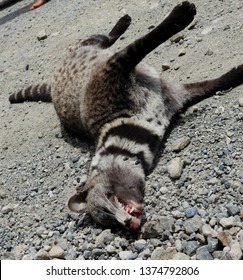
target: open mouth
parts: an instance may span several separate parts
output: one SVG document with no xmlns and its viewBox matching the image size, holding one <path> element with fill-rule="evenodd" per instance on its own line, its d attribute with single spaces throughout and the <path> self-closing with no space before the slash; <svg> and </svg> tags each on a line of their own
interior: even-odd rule
<svg viewBox="0 0 243 280">
<path fill-rule="evenodd" d="M 135 202 L 131 200 L 127 201 L 124 200 L 119 197 L 115 196 L 114 195 L 114 199 L 115 205 L 120 211 L 121 209 L 126 212 L 126 214 L 123 221 L 124 225 L 129 227 L 129 228 L 133 230 L 137 230 L 140 227 L 142 210 L 142 205 Z"/>
</svg>

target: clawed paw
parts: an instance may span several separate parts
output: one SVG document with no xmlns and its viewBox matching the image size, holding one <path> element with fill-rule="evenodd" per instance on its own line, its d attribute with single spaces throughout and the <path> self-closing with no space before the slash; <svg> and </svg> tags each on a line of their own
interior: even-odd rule
<svg viewBox="0 0 243 280">
<path fill-rule="evenodd" d="M 172 11 L 170 15 L 173 17 L 173 21 L 177 24 L 179 25 L 186 26 L 192 21 L 196 13 L 196 8 L 194 4 L 187 1 L 185 1 L 175 7 Z"/>
<path fill-rule="evenodd" d="M 124 16 L 118 20 L 118 21 L 112 30 L 109 34 L 109 36 L 113 37 L 117 37 L 124 33 L 129 26 L 131 22 L 131 17 L 128 15 L 126 15 Z"/>
</svg>

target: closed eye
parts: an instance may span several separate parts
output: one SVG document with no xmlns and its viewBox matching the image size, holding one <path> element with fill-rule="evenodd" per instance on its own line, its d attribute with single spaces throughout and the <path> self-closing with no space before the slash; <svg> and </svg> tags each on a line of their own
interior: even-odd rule
<svg viewBox="0 0 243 280">
<path fill-rule="evenodd" d="M 107 198 L 110 199 L 114 194 L 114 192 L 110 191 L 109 190 L 106 194 Z"/>
</svg>

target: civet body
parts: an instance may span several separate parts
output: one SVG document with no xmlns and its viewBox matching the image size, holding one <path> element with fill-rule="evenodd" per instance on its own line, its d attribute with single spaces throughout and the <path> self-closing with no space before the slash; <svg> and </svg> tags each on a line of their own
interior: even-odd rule
<svg viewBox="0 0 243 280">
<path fill-rule="evenodd" d="M 78 42 L 69 52 L 65 58 L 62 65 L 55 73 L 52 84 L 41 84 L 29 87 L 10 96 L 10 102 L 37 101 L 52 101 L 62 124 L 69 130 L 93 139 L 96 145 L 96 150 L 90 166 L 86 182 L 81 185 L 70 199 L 68 205 L 71 210 L 79 212 L 89 212 L 96 221 L 106 227 L 118 223 L 135 230 L 140 227 L 145 180 L 146 175 L 152 171 L 165 132 L 175 114 L 188 106 L 212 95 L 218 91 L 235 87 L 243 83 L 243 64 L 216 79 L 190 84 L 170 84 L 163 80 L 154 68 L 141 62 L 146 55 L 169 38 L 189 25 L 192 21 L 196 12 L 195 6 L 187 1 L 176 6 L 165 20 L 148 34 L 135 41 L 120 51 L 113 53 L 108 49 L 125 31 L 130 24 L 131 19 L 127 14 L 120 19 L 108 35 L 95 35 L 83 41 Z"/>
</svg>

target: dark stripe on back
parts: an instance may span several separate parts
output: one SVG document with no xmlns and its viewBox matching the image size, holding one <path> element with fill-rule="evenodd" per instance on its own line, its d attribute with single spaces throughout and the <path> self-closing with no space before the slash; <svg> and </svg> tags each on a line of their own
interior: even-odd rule
<svg viewBox="0 0 243 280">
<path fill-rule="evenodd" d="M 102 139 L 102 143 L 105 143 L 109 137 L 110 136 L 118 136 L 122 138 L 125 138 L 139 144 L 146 144 L 149 146 L 150 150 L 153 154 L 156 154 L 158 150 L 160 142 L 160 139 L 158 135 L 154 134 L 147 129 L 135 124 L 123 124 L 116 127 L 111 128 Z"/>
<path fill-rule="evenodd" d="M 117 147 L 117 146 L 112 145 L 108 147 L 105 150 L 100 153 L 101 156 L 108 155 L 122 155 L 126 157 L 136 157 L 140 160 L 145 172 L 146 175 L 148 172 L 151 168 L 146 162 L 144 157 L 144 153 L 142 151 L 138 153 L 133 153 L 126 149 Z"/>
<path fill-rule="evenodd" d="M 100 132 L 100 127 L 101 127 L 105 124 L 112 121 L 118 117 L 125 118 L 129 118 L 131 117 L 129 113 L 125 112 L 127 111 L 125 110 L 122 112 L 113 113 L 112 118 L 112 120 L 110 115 L 102 114 L 98 114 L 100 115 L 104 117 L 99 117 L 97 113 L 96 117 L 96 121 L 95 121 L 90 124 L 93 131 L 94 130 L 96 133 L 97 136 Z"/>
</svg>

